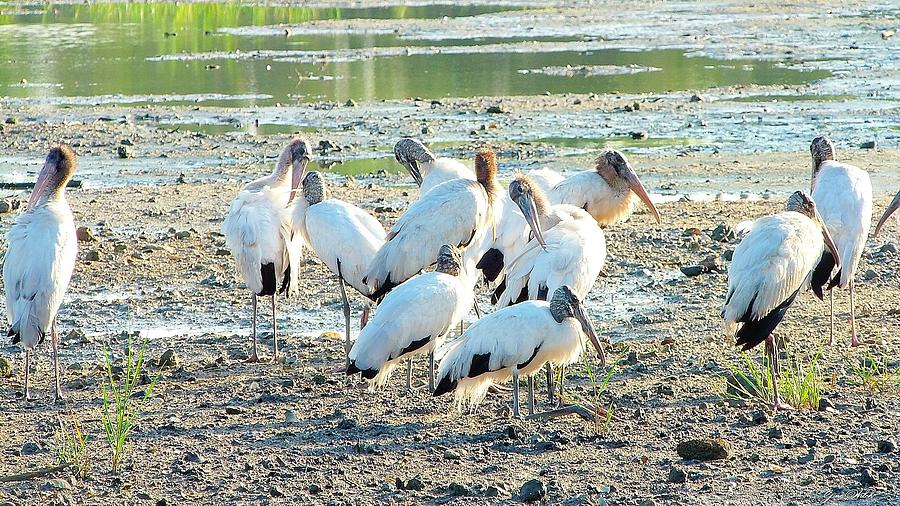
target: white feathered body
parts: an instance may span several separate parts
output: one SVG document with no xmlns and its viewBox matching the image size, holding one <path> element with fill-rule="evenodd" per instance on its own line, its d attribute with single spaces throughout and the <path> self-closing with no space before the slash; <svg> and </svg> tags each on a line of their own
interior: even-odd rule
<svg viewBox="0 0 900 506">
<path fill-rule="evenodd" d="M 528 171 L 527 174 L 530 179 L 538 185 L 545 194 L 565 180 L 565 178 L 557 171 L 544 167 L 545 168 L 536 169 Z"/>
<path fill-rule="evenodd" d="M 361 370 L 379 370 L 371 384 L 372 388 L 384 385 L 393 370 L 404 357 L 428 353 L 440 347 L 448 331 L 457 325 L 471 308 L 474 302 L 473 286 L 465 278 L 434 271 L 421 274 L 412 278 L 398 286 L 384 297 L 374 316 L 361 331 L 349 354 L 350 360 Z M 414 350 L 402 352 L 413 344 L 427 338 L 427 343 Z"/>
<path fill-rule="evenodd" d="M 813 184 L 812 197 L 825 223 L 838 251 L 842 266 L 841 277 L 837 286 L 845 287 L 854 276 L 864 249 L 872 219 L 872 207 L 873 203 L 871 182 L 867 172 L 854 166 L 833 161 L 826 161 L 820 167 Z"/>
<path fill-rule="evenodd" d="M 636 196 L 626 185 L 619 189 L 613 188 L 594 170 L 587 170 L 575 174 L 565 179 L 552 188 L 548 193 L 548 197 L 553 204 L 567 204 L 584 209 L 602 226 L 608 226 L 626 220 L 632 213 L 637 200 Z"/>
<path fill-rule="evenodd" d="M 48 332 L 61 304 L 73 272 L 77 255 L 77 240 L 73 215 L 64 196 L 46 202 L 24 212 L 7 233 L 8 247 L 3 266 L 3 276 L 6 293 L 6 304 L 8 321 L 12 330 L 18 334 L 22 344 L 27 349 L 31 349 L 40 342 L 44 335 Z"/>
<path fill-rule="evenodd" d="M 492 229 L 493 219 L 487 193 L 480 183 L 474 180 L 456 179 L 439 185 L 413 202 L 391 229 L 387 236 L 387 242 L 380 248 L 372 262 L 366 277 L 366 283 L 373 291 L 383 286 L 389 278 L 393 284 L 399 284 L 435 262 L 441 246 L 447 244 L 454 246 L 478 245 L 482 243 L 483 235 Z M 462 256 L 468 265 L 468 257 L 474 254 L 467 250 Z"/>
<path fill-rule="evenodd" d="M 822 254 L 824 242 L 821 230 L 811 219 L 797 212 L 788 211 L 757 219 L 748 233 L 734 251 L 733 258 L 728 270 L 728 291 L 723 309 L 723 314 L 729 333 L 733 334 L 740 319 L 750 310 L 753 320 L 762 319 L 790 297 L 797 290 L 808 286 L 812 273 Z"/>
<path fill-rule="evenodd" d="M 476 407 L 484 398 L 491 384 L 509 382 L 515 369 L 520 376 L 526 377 L 535 373 L 547 362 L 557 365 L 567 365 L 578 361 L 583 349 L 583 339 L 587 339 L 578 321 L 573 318 L 566 318 L 560 323 L 556 322 L 550 311 L 549 303 L 542 301 L 527 301 L 516 305 L 505 308 L 485 316 L 471 325 L 460 338 L 449 344 L 439 366 L 438 383 L 447 378 L 456 382 L 455 397 L 458 406 L 467 405 L 470 409 Z M 468 377 L 475 355 L 487 356 L 487 371 L 472 378 Z"/>
<path fill-rule="evenodd" d="M 310 206 L 301 197 L 293 211 L 294 229 L 300 229 L 308 245 L 327 266 L 332 273 L 338 274 L 338 265 L 344 281 L 366 297 L 371 292 L 362 281 L 376 253 L 384 243 L 386 234 L 380 222 L 366 211 L 358 207 L 337 199 L 328 199 Z"/>
<path fill-rule="evenodd" d="M 423 181 L 420 187 L 420 195 L 423 195 L 435 187 L 445 182 L 455 179 L 460 179 L 475 180 L 475 175 L 473 171 L 461 162 L 452 158 L 444 157 L 435 159 L 433 162 L 421 164 L 421 168 Z"/>
<path fill-rule="evenodd" d="M 527 289 L 527 299 L 537 299 L 540 293 L 545 293 L 550 297 L 560 286 L 567 285 L 580 299 L 584 299 L 605 265 L 606 253 L 605 237 L 599 225 L 585 212 L 570 206 L 554 206 L 565 219 L 543 234 L 547 250 L 542 249 L 536 240 L 531 240 L 519 256 L 513 259 L 506 270 L 506 288 L 498 302 L 498 307 L 505 307 L 516 301 L 519 297 L 523 289 Z"/>
<path fill-rule="evenodd" d="M 236 261 L 243 280 L 253 293 L 260 294 L 263 290 L 262 265 L 273 263 L 276 279 L 276 291 L 285 283 L 285 274 L 289 275 L 288 284 L 289 289 L 295 289 L 303 243 L 302 237 L 292 233 L 291 213 L 287 206 L 290 189 L 289 181 L 272 181 L 270 176 L 245 186 L 233 201 L 222 227 L 227 246 Z"/>
</svg>

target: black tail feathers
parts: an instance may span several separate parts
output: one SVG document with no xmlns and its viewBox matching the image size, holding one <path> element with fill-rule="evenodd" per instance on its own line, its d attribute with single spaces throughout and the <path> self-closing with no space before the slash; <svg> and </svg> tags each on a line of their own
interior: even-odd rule
<svg viewBox="0 0 900 506">
<path fill-rule="evenodd" d="M 828 283 L 835 265 L 835 261 L 834 257 L 830 251 L 825 250 L 822 255 L 819 262 L 813 272 L 811 280 L 811 288 L 815 295 L 822 301 L 824 297 L 824 291 L 826 283 Z M 828 289 L 832 288 L 834 284 L 829 284 Z M 838 272 L 837 278 L 838 280 L 841 272 Z"/>
<path fill-rule="evenodd" d="M 741 346 L 743 351 L 749 350 L 765 341 L 783 319 L 787 310 L 793 303 L 800 290 L 798 289 L 782 303 L 761 319 L 745 321 L 737 333 L 736 345 Z M 752 310 L 752 302 L 751 304 L 748 313 Z"/>
</svg>

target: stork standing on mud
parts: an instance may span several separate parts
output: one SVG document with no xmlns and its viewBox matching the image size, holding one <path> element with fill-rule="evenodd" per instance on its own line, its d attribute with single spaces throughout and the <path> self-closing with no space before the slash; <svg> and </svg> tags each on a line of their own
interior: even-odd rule
<svg viewBox="0 0 900 506">
<path fill-rule="evenodd" d="M 827 284 L 830 302 L 830 333 L 829 344 L 834 344 L 834 286 L 849 287 L 850 299 L 850 316 L 851 346 L 860 346 L 855 327 L 855 274 L 865 246 L 872 218 L 872 188 L 868 173 L 855 166 L 835 161 L 835 151 L 833 143 L 827 137 L 815 137 L 810 146 L 813 166 L 812 171 L 812 198 L 835 244 L 841 265 L 832 277 L 836 262 L 830 251 L 825 251 L 815 270 L 811 283 L 815 295 L 823 300 L 823 287 Z"/>
<path fill-rule="evenodd" d="M 29 382 L 31 351 L 50 331 L 56 400 L 62 399 L 58 358 L 58 337 L 56 327 L 56 317 L 75 266 L 77 251 L 77 239 L 73 216 L 65 196 L 65 187 L 76 169 L 76 155 L 69 146 L 61 145 L 51 149 L 40 172 L 25 211 L 10 229 L 7 236 L 8 248 L 4 260 L 3 271 L 9 332 L 13 344 L 21 343 L 25 350 L 25 375 L 24 398 L 30 401 Z"/>
<path fill-rule="evenodd" d="M 823 245 L 834 254 L 839 270 L 841 260 L 827 228 L 817 210 L 814 202 L 807 194 L 797 191 L 789 197 L 784 212 L 755 220 L 748 233 L 735 250 L 728 272 L 728 290 L 722 313 L 728 333 L 736 335 L 736 344 L 746 351 L 765 341 L 774 392 L 773 409 L 790 409 L 789 405 L 782 403 L 778 391 L 778 352 L 773 332 L 801 291 L 808 287 L 815 267 L 822 255 Z"/>
<path fill-rule="evenodd" d="M 350 306 L 345 284 L 349 285 L 362 295 L 373 300 L 370 288 L 363 283 L 365 272 L 378 250 L 385 243 L 385 232 L 380 222 L 369 213 L 358 207 L 337 199 L 327 197 L 327 189 L 322 173 L 310 172 L 304 178 L 302 185 L 302 197 L 296 200 L 292 213 L 293 228 L 300 233 L 308 245 L 338 279 L 345 322 L 345 357 L 350 355 Z M 365 325 L 370 306 L 364 310 L 361 326 Z"/>
<path fill-rule="evenodd" d="M 252 293 L 252 350 L 248 362 L 258 362 L 256 325 L 257 315 L 257 297 L 262 296 L 272 296 L 273 360 L 278 361 L 276 294 L 289 292 L 296 287 L 299 266 L 298 261 L 302 248 L 300 237 L 294 237 L 288 205 L 292 200 L 310 160 L 310 149 L 306 140 L 296 136 L 282 151 L 273 173 L 245 185 L 232 203 L 223 224 L 222 230 L 228 247 L 238 266 L 241 276 Z"/>
<path fill-rule="evenodd" d="M 447 244 L 462 248 L 480 244 L 484 234 L 493 233 L 492 207 L 500 188 L 496 180 L 497 164 L 493 150 L 479 149 L 475 157 L 477 181 L 458 178 L 442 183 L 419 197 L 398 220 L 387 235 L 387 241 L 379 250 L 372 262 L 364 281 L 372 291 L 374 297 L 379 298 L 434 262 L 442 245 Z M 474 258 L 477 252 L 464 251 L 463 256 L 464 270 L 468 258 Z"/>
</svg>

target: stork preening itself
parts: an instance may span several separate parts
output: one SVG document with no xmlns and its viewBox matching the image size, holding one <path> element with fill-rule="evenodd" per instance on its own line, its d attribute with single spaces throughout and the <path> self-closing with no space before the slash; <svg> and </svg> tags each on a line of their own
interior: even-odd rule
<svg viewBox="0 0 900 506">
<path fill-rule="evenodd" d="M 380 298 L 394 287 L 405 281 L 434 262 L 442 245 L 449 244 L 461 248 L 481 244 L 484 234 L 493 233 L 494 223 L 491 209 L 500 188 L 496 180 L 497 164 L 493 150 L 479 149 L 475 157 L 477 180 L 455 179 L 442 183 L 419 197 L 397 221 L 387 235 L 387 242 L 380 248 L 372 262 L 364 281 L 371 291 L 373 297 Z M 463 262 L 476 253 L 463 252 Z"/>
<path fill-rule="evenodd" d="M 302 185 L 302 197 L 295 202 L 292 214 L 293 228 L 298 230 L 308 245 L 338 279 L 345 322 L 345 357 L 349 356 L 351 343 L 350 336 L 350 306 L 345 285 L 349 285 L 363 296 L 373 300 L 370 289 L 362 281 L 368 267 L 378 250 L 385 242 L 385 230 L 377 219 L 363 209 L 340 200 L 327 197 L 327 189 L 322 173 L 310 171 L 304 178 Z M 368 306 L 364 312 L 363 327 L 369 310 Z"/>
<path fill-rule="evenodd" d="M 29 382 L 31 352 L 50 332 L 56 400 L 62 399 L 59 368 L 56 317 L 73 272 L 77 254 L 77 241 L 73 215 L 65 197 L 65 187 L 76 169 L 76 155 L 69 146 L 61 145 L 49 151 L 25 210 L 10 229 L 7 235 L 8 246 L 3 265 L 3 277 L 6 294 L 6 310 L 10 327 L 8 332 L 13 344 L 21 344 L 25 351 L 25 375 L 24 398 L 30 401 Z"/>
<path fill-rule="evenodd" d="M 549 190 L 548 195 L 552 204 L 568 204 L 584 209 L 595 219 L 600 226 L 606 226 L 626 220 L 632 213 L 636 202 L 639 198 L 646 206 L 659 224 L 660 217 L 649 195 L 623 153 L 613 149 L 603 150 L 596 160 L 595 169 L 579 172 L 565 179 Z"/>
<path fill-rule="evenodd" d="M 877 224 L 875 232 L 875 236 L 878 236 L 883 226 L 894 212 L 900 207 L 900 192 L 898 192 L 892 201 L 885 210 L 878 223 Z"/>
<path fill-rule="evenodd" d="M 561 286 L 553 294 L 551 301 L 529 301 L 488 314 L 470 326 L 459 339 L 451 344 L 439 367 L 437 387 L 434 392 L 435 397 L 453 391 L 458 407 L 473 409 L 481 403 L 492 384 L 513 381 L 513 415 L 519 417 L 519 376 L 527 377 L 529 385 L 533 387 L 533 375 L 548 363 L 563 365 L 575 363 L 582 353 L 584 339 L 589 340 L 605 363 L 603 350 L 593 326 L 580 300 L 568 286 Z M 534 414 L 533 388 L 529 388 L 528 413 Z"/>
<path fill-rule="evenodd" d="M 372 320 L 362 329 L 349 354 L 350 363 L 347 371 L 348 375 L 359 373 L 369 381 L 372 389 L 383 386 L 398 363 L 404 358 L 409 357 L 406 380 L 407 389 L 411 389 L 411 358 L 416 355 L 429 354 L 429 390 L 434 391 L 434 351 L 442 345 L 448 332 L 462 320 L 474 303 L 474 283 L 463 267 L 460 251 L 451 245 L 442 245 L 437 258 L 437 267 L 435 271 L 417 275 L 401 284 L 385 296 Z"/>
<path fill-rule="evenodd" d="M 245 185 L 232 203 L 222 227 L 227 246 L 236 261 L 242 278 L 252 293 L 252 305 L 253 311 L 250 362 L 259 362 L 256 342 L 257 298 L 261 296 L 271 296 L 274 360 L 278 361 L 276 294 L 288 294 L 296 288 L 299 265 L 298 261 L 302 251 L 302 239 L 299 234 L 293 234 L 290 210 L 287 206 L 293 199 L 310 159 L 311 153 L 307 140 L 296 136 L 282 151 L 273 173 Z"/>
<path fill-rule="evenodd" d="M 441 183 L 455 179 L 461 179 L 476 180 L 476 175 L 469 168 L 462 163 L 454 159 L 446 157 L 436 158 L 434 154 L 418 140 L 411 138 L 403 138 L 395 144 L 394 149 L 395 160 L 408 169 L 410 174 L 420 188 L 420 197 Z"/>
<path fill-rule="evenodd" d="M 790 409 L 789 405 L 782 403 L 778 391 L 778 352 L 773 331 L 782 320 L 800 292 L 809 286 L 813 271 L 822 255 L 823 245 L 833 253 L 839 268 L 841 261 L 834 243 L 812 199 L 804 193 L 797 191 L 789 197 L 784 212 L 756 220 L 748 233 L 734 251 L 732 262 L 728 270 L 728 290 L 722 313 L 728 333 L 736 335 L 736 344 L 746 351 L 765 341 L 774 393 L 774 409 Z"/>
<path fill-rule="evenodd" d="M 811 283 L 813 291 L 820 300 L 824 298 L 823 287 L 829 291 L 830 307 L 830 333 L 829 344 L 834 344 L 834 286 L 849 287 L 850 297 L 850 316 L 851 346 L 860 346 L 855 327 L 855 274 L 866 243 L 872 218 L 872 188 L 868 173 L 858 167 L 835 161 L 835 151 L 833 143 L 827 137 L 816 137 L 812 142 L 810 148 L 813 166 L 811 187 L 813 200 L 836 246 L 841 266 L 834 275 L 835 257 L 826 250 L 815 270 Z"/>
</svg>

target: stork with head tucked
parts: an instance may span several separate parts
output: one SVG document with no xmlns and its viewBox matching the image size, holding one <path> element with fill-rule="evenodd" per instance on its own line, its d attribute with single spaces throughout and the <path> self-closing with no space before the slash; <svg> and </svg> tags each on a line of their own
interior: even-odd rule
<svg viewBox="0 0 900 506">
<path fill-rule="evenodd" d="M 900 206 L 900 192 L 898 192 L 892 201 L 885 210 L 879 221 L 876 226 L 875 235 L 876 236 L 880 233 L 881 229 L 890 217 Z"/>
<path fill-rule="evenodd" d="M 295 137 L 282 151 L 273 173 L 245 185 L 232 203 L 222 227 L 227 246 L 235 259 L 242 277 L 252 294 L 253 317 L 252 322 L 252 351 L 248 361 L 258 362 L 256 335 L 257 296 L 271 296 L 273 330 L 274 360 L 278 360 L 277 326 L 276 319 L 276 293 L 289 293 L 296 288 L 298 269 L 298 258 L 302 252 L 302 238 L 293 234 L 290 211 L 287 207 L 292 200 L 312 155 L 306 139 Z"/>
<path fill-rule="evenodd" d="M 25 376 L 24 399 L 30 401 L 29 382 L 31 350 L 43 341 L 48 331 L 50 331 L 56 400 L 62 399 L 58 358 L 58 337 L 56 327 L 56 316 L 73 273 L 77 254 L 77 240 L 73 216 L 65 196 L 65 187 L 76 169 L 76 155 L 66 144 L 51 149 L 41 170 L 25 211 L 16 221 L 7 234 L 8 246 L 3 265 L 3 277 L 6 294 L 6 311 L 10 326 L 8 334 L 14 344 L 20 343 L 25 350 Z"/>
<path fill-rule="evenodd" d="M 481 244 L 484 234 L 493 233 L 492 207 L 500 188 L 496 180 L 497 164 L 493 150 L 479 149 L 475 157 L 477 180 L 455 179 L 442 183 L 424 194 L 408 208 L 389 231 L 386 243 L 379 249 L 368 270 L 364 282 L 372 291 L 372 296 L 378 298 L 434 262 L 442 245 L 449 244 L 461 248 Z M 463 251 L 464 265 L 479 252 Z"/>
<path fill-rule="evenodd" d="M 865 246 L 872 217 L 872 189 L 868 172 L 855 166 L 835 161 L 835 151 L 833 143 L 827 137 L 817 137 L 812 142 L 810 148 L 813 163 L 812 178 L 812 197 L 835 243 L 842 267 L 832 276 L 836 261 L 830 252 L 825 250 L 812 278 L 812 288 L 817 297 L 823 300 L 825 284 L 829 290 L 830 306 L 830 344 L 834 344 L 834 286 L 849 287 L 850 297 L 850 325 L 852 346 L 860 346 L 855 327 L 855 284 L 854 277 Z"/>
<path fill-rule="evenodd" d="M 614 149 L 609 149 L 604 151 L 597 157 L 595 169 L 576 173 L 554 186 L 548 193 L 550 201 L 555 204 L 569 204 L 584 209 L 602 226 L 610 225 L 627 219 L 633 211 L 635 203 L 639 199 L 646 205 L 659 224 L 660 217 L 651 199 L 624 154 Z"/>
<path fill-rule="evenodd" d="M 476 180 L 475 174 L 462 163 L 454 159 L 446 157 L 436 158 L 434 154 L 418 140 L 411 138 L 403 138 L 395 144 L 394 149 L 395 159 L 406 168 L 415 181 L 420 187 L 420 197 L 441 183 L 455 179 L 461 179 Z"/>
<path fill-rule="evenodd" d="M 293 226 L 302 236 L 308 245 L 338 279 L 345 322 L 345 356 L 350 354 L 350 306 L 346 291 L 345 284 L 349 285 L 362 295 L 373 300 L 370 288 L 363 283 L 365 272 L 378 250 L 385 243 L 385 231 L 377 219 L 361 208 L 337 199 L 327 197 L 327 188 L 322 173 L 309 171 L 302 181 L 302 197 L 295 202 L 292 213 Z M 364 322 L 370 310 L 367 306 L 363 318 Z"/>
<path fill-rule="evenodd" d="M 349 354 L 350 363 L 347 371 L 348 375 L 359 373 L 371 383 L 371 388 L 383 386 L 398 363 L 405 357 L 428 353 L 430 361 L 429 390 L 434 391 L 434 351 L 441 346 L 448 332 L 461 321 L 474 302 L 474 282 L 463 268 L 459 249 L 449 245 L 442 245 L 437 258 L 437 267 L 435 271 L 417 275 L 401 284 L 385 296 L 372 320 L 361 331 Z M 411 359 L 408 363 L 406 384 L 411 390 Z"/>
<path fill-rule="evenodd" d="M 439 367 L 437 388 L 434 392 L 435 396 L 454 391 L 458 408 L 465 404 L 471 409 L 478 406 L 492 384 L 513 381 L 513 415 L 519 417 L 519 376 L 527 376 L 529 385 L 533 387 L 533 375 L 547 363 L 564 365 L 576 362 L 582 353 L 584 340 L 589 340 L 605 363 L 603 350 L 593 326 L 580 300 L 568 286 L 561 286 L 554 292 L 550 301 L 529 301 L 488 314 L 470 326 L 459 339 L 451 344 Z M 528 406 L 530 415 L 534 412 L 533 388 L 530 388 Z"/>
<path fill-rule="evenodd" d="M 812 199 L 804 193 L 797 191 L 789 198 L 784 212 L 756 220 L 747 234 L 735 250 L 728 272 L 728 291 L 722 311 L 728 333 L 736 335 L 736 344 L 746 351 L 765 341 L 774 392 L 774 409 L 791 408 L 781 402 L 778 391 L 778 353 L 773 332 L 801 291 L 809 286 L 813 271 L 822 254 L 824 245 L 835 255 L 839 269 L 841 261 L 834 243 Z"/>
</svg>

